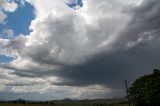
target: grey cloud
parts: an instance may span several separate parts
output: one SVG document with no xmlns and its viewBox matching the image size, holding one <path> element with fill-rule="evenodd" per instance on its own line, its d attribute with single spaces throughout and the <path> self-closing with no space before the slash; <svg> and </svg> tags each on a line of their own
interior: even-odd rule
<svg viewBox="0 0 160 106">
<path fill-rule="evenodd" d="M 160 53 L 160 49 L 158 49 L 160 44 L 159 42 L 160 40 L 159 33 L 160 35 L 160 17 L 159 13 L 160 9 L 160 4 L 159 0 L 155 0 L 151 1 L 147 0 L 149 1 L 144 1 L 141 6 L 133 10 L 133 17 L 132 19 L 125 28 L 118 36 L 119 36 L 112 45 L 113 45 L 113 49 L 118 49 L 116 50 L 110 54 L 106 53 L 106 52 L 95 55 L 89 60 L 85 63 L 80 65 L 74 66 L 64 67 L 64 69 L 63 70 L 59 70 L 56 72 L 57 76 L 64 78 L 64 81 L 61 83 L 54 83 L 57 84 L 61 85 L 78 86 L 83 86 L 93 84 L 103 84 L 107 86 L 115 88 L 119 88 L 124 79 L 128 79 L 131 81 L 135 80 L 137 77 L 145 74 L 152 73 L 153 68 L 157 68 L 159 67 L 160 59 L 158 58 Z M 131 47 L 127 49 L 126 45 L 131 42 L 136 44 Z"/>
<path fill-rule="evenodd" d="M 40 84 L 35 82 L 33 83 L 27 83 L 29 84 L 25 83 L 27 84 L 23 83 L 9 83 L 5 85 L 7 86 L 13 86 L 11 87 L 16 86 L 32 86 L 38 84 Z"/>
<path fill-rule="evenodd" d="M 20 69 L 13 66 L 7 65 L 5 65 L 1 64 L 0 67 L 5 68 L 3 69 L 15 70 L 12 72 L 10 72 L 10 74 L 17 75 L 23 77 L 41 77 L 46 76 L 52 74 L 53 74 L 52 71 L 54 69 L 50 70 L 44 70 L 43 68 L 43 70 L 39 68 L 33 68 L 33 67 L 30 69 Z"/>
<path fill-rule="evenodd" d="M 158 58 L 158 54 L 160 51 L 158 50 L 159 44 L 158 42 L 160 38 L 158 37 L 159 31 L 159 17 L 158 13 L 160 8 L 160 4 L 158 0 L 153 0 L 155 1 L 144 1 L 141 6 L 135 9 L 134 10 L 134 15 L 132 19 L 128 24 L 125 29 L 121 32 L 119 36 L 115 42 L 113 42 L 113 49 L 118 49 L 108 54 L 106 52 L 95 55 L 94 55 L 88 60 L 84 63 L 79 65 L 67 66 L 69 65 L 64 65 L 62 69 L 59 70 L 39 71 L 36 69 L 33 70 L 37 70 L 36 72 L 32 70 L 22 70 L 15 69 L 13 70 L 18 70 L 13 73 L 22 76 L 33 77 L 33 76 L 37 77 L 51 75 L 57 76 L 65 79 L 63 83 L 58 83 L 62 85 L 64 84 L 68 85 L 81 86 L 92 84 L 104 84 L 110 86 L 119 86 L 119 85 L 125 78 L 129 79 L 131 78 L 132 80 L 138 76 L 149 72 L 152 71 L 152 68 L 157 67 L 159 62 L 157 56 Z M 131 42 L 135 42 L 141 37 L 145 37 L 149 38 L 146 36 L 153 36 L 153 39 L 149 40 L 150 41 L 143 40 L 132 48 L 126 49 L 126 47 L 127 43 Z M 49 54 L 44 49 L 49 50 L 44 47 L 42 47 L 44 48 L 37 51 L 42 51 L 42 55 L 41 52 L 36 53 L 35 57 L 31 56 L 34 60 L 38 61 L 42 61 L 42 63 L 47 63 L 46 61 L 40 60 L 38 59 L 43 59 L 44 55 L 45 55 Z M 50 64 L 56 64 L 52 61 L 50 61 Z M 148 17 L 148 14 L 152 14 L 152 16 Z M 148 32 L 154 31 L 154 33 L 149 34 L 151 33 Z M 143 34 L 146 32 L 150 33 L 148 34 Z M 63 33 L 63 30 L 62 32 L 59 33 Z M 151 13 L 153 12 L 154 14 Z M 151 20 L 154 19 L 153 21 Z M 64 25 L 60 26 L 61 27 Z M 69 30 L 68 28 L 67 31 Z M 62 35 L 64 34 L 59 34 Z M 37 47 L 36 50 L 38 49 Z"/>
<path fill-rule="evenodd" d="M 132 81 L 139 76 L 150 73 L 152 73 L 152 69 L 158 67 L 159 67 L 159 59 L 157 58 L 160 51 L 156 52 L 158 51 L 155 49 L 147 49 L 139 48 L 139 47 L 126 52 L 123 52 L 125 51 L 115 53 L 115 55 L 106 55 L 102 54 L 95 56 L 96 58 L 90 60 L 88 63 L 81 65 L 69 67 L 65 67 L 64 70 L 58 70 L 57 72 L 57 76 L 59 76 L 65 79 L 63 83 L 53 83 L 56 84 L 62 85 L 77 86 L 83 86 L 93 84 L 102 84 L 112 88 L 118 88 L 122 87 L 123 89 L 123 80 L 125 79 L 129 79 L 127 80 Z M 149 52 L 151 50 L 150 54 Z"/>
<path fill-rule="evenodd" d="M 158 36 L 159 32 L 160 24 L 160 18 L 159 20 L 160 15 L 158 13 L 160 10 L 160 4 L 159 0 L 146 0 L 141 4 L 142 5 L 138 7 L 134 9 L 133 9 L 131 13 L 133 17 L 132 18 L 131 20 L 125 28 L 116 39 L 118 40 L 114 42 L 113 41 L 113 45 L 121 47 L 121 46 L 125 46 L 128 42 L 134 42 L 138 41 L 139 38 L 148 38 L 153 36 Z"/>
</svg>

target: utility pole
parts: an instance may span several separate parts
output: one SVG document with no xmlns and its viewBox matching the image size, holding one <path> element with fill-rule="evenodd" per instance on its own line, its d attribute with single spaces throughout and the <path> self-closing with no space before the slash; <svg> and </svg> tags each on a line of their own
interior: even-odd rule
<svg viewBox="0 0 160 106">
<path fill-rule="evenodd" d="M 129 104 L 129 106 L 130 106 L 130 101 L 128 89 L 128 84 L 127 80 L 124 80 L 125 86 L 126 88 L 127 100 Z"/>
</svg>

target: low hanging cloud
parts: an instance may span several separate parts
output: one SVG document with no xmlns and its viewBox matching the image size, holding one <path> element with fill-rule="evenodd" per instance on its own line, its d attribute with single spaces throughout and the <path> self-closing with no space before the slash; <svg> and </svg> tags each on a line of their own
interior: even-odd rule
<svg viewBox="0 0 160 106">
<path fill-rule="evenodd" d="M 16 59 L 9 63 L 0 65 L 1 71 L 6 70 L 3 74 L 6 75 L 6 82 L 1 84 L 0 85 L 9 89 L 13 92 L 54 92 L 57 96 L 57 98 L 63 97 L 84 98 L 90 98 L 94 96 L 98 98 L 112 97 L 120 95 L 119 91 L 123 89 L 123 80 L 127 79 L 131 82 L 140 76 L 151 72 L 153 68 L 159 67 L 160 59 L 158 58 L 160 53 L 159 47 L 160 43 L 160 17 L 159 13 L 160 9 L 160 0 L 129 0 L 131 1 L 123 0 L 100 0 L 83 0 L 83 7 L 75 10 L 66 5 L 71 1 L 67 0 L 59 0 L 58 2 L 54 0 L 38 1 L 40 0 L 26 0 L 34 6 L 36 13 L 36 17 L 29 28 L 33 30 L 27 37 L 22 35 L 12 40 L 5 41 L 1 38 L 0 43 L 2 45 L 0 50 L 3 55 L 8 55 L 16 57 Z M 59 94 L 59 89 L 70 92 L 67 95 L 65 92 Z M 12 76 L 16 79 L 13 83 L 8 79 Z M 78 89 L 80 92 L 76 94 L 75 89 Z M 25 83 L 27 78 L 30 82 Z M 100 89 L 102 90 L 95 90 Z"/>
</svg>

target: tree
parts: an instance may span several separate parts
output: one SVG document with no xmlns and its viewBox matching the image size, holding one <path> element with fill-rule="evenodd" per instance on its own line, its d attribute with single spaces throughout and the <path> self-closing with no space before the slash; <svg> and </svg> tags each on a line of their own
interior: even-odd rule
<svg viewBox="0 0 160 106">
<path fill-rule="evenodd" d="M 135 102 L 137 106 L 160 106 L 160 70 L 156 69 L 155 69 L 153 74 L 143 76 L 134 81 L 132 85 L 129 89 L 129 94 L 131 101 Z"/>
</svg>

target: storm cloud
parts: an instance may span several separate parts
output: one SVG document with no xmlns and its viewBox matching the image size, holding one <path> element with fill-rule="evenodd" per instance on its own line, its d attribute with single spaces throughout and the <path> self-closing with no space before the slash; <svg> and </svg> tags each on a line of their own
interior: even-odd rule
<svg viewBox="0 0 160 106">
<path fill-rule="evenodd" d="M 141 0 L 141 2 L 137 0 L 130 1 L 130 2 L 122 0 L 117 1 L 115 0 L 83 0 L 83 7 L 75 10 L 66 5 L 71 1 L 67 0 L 61 0 L 57 2 L 54 0 L 40 1 L 27 1 L 35 7 L 36 13 L 36 17 L 32 22 L 30 27 L 33 31 L 27 36 L 22 35 L 12 40 L 6 41 L 0 39 L 1 49 L 0 47 L 1 54 L 5 55 L 6 54 L 17 58 L 12 62 L 0 65 L 0 69 L 6 77 L 4 78 L 0 77 L 0 79 L 6 79 L 6 82 L 0 84 L 2 86 L 17 92 L 50 92 L 54 91 L 57 95 L 57 98 L 60 98 L 60 95 L 65 97 L 68 96 L 75 98 L 91 98 L 93 95 L 98 98 L 114 97 L 119 95 L 122 93 L 117 93 L 118 89 L 120 91 L 124 89 L 123 80 L 127 79 L 130 83 L 131 82 L 140 76 L 145 74 L 152 73 L 153 68 L 159 68 L 160 58 L 159 60 L 160 48 L 159 50 L 160 42 L 160 13 L 159 15 L 160 7 L 160 0 Z M 55 92 L 60 90 L 57 89 L 60 88 L 65 91 L 69 91 L 68 95 L 64 92 L 61 94 Z M 9 80 L 10 76 L 21 80 L 19 83 L 16 79 L 13 83 Z M 48 4 L 53 4 L 47 7 L 49 8 L 42 8 Z M 75 93 L 75 89 L 79 89 L 80 93 Z M 38 90 L 41 84 L 42 90 Z M 26 79 L 31 81 L 27 83 Z M 106 95 L 102 95 L 104 91 Z"/>
</svg>

